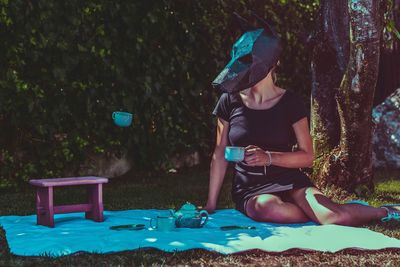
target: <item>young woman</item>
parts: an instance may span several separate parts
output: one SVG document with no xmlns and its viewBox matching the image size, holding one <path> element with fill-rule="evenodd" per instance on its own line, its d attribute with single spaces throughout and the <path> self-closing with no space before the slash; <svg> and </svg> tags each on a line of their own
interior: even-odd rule
<svg viewBox="0 0 400 267">
<path fill-rule="evenodd" d="M 217 116 L 217 125 L 216 144 L 210 167 L 210 178 L 208 199 L 205 209 L 212 213 L 216 208 L 217 200 L 226 171 L 228 163 L 224 158 L 224 150 L 227 145 L 245 147 L 245 157 L 243 161 L 235 163 L 232 190 L 232 196 L 238 210 L 256 221 L 279 223 L 303 223 L 311 220 L 320 224 L 337 224 L 351 226 L 356 226 L 383 218 L 400 220 L 399 206 L 383 206 L 378 208 L 360 204 L 337 204 L 322 194 L 299 168 L 312 166 L 314 157 L 311 137 L 309 131 L 307 112 L 299 95 L 292 91 L 283 89 L 276 86 L 273 79 L 275 66 L 266 77 L 253 86 L 249 88 L 236 93 L 223 93 L 212 113 Z M 292 151 L 292 147 L 297 143 L 298 151 Z"/>
</svg>

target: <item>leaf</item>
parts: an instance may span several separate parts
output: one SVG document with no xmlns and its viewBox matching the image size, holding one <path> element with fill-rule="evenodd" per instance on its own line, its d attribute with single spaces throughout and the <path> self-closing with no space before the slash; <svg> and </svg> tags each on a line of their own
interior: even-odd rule
<svg viewBox="0 0 400 267">
<path fill-rule="evenodd" d="M 395 21 L 394 20 L 390 20 L 389 22 L 388 20 L 387 27 L 387 28 L 389 32 L 393 32 L 396 37 L 400 40 L 400 33 L 398 29 L 397 29 L 395 25 Z"/>
</svg>

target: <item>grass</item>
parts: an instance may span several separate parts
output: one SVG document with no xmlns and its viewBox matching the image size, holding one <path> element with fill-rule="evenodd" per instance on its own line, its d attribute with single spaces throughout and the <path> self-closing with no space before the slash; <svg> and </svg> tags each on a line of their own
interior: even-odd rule
<svg viewBox="0 0 400 267">
<path fill-rule="evenodd" d="M 177 253 L 167 253 L 153 249 L 130 251 L 108 254 L 81 253 L 74 255 L 55 258 L 47 257 L 23 257 L 12 255 L 9 250 L 6 240 L 4 230 L 0 228 L 0 266 L 47 266 L 51 265 L 86 266 L 155 266 L 164 265 L 168 266 L 185 265 L 207 266 L 211 265 L 230 266 L 234 265 L 265 266 L 400 266 L 400 249 L 389 249 L 378 251 L 362 251 L 349 249 L 336 253 L 310 252 L 295 249 L 281 253 L 269 253 L 257 250 L 227 256 L 201 250 L 194 250 Z M 208 172 L 200 168 L 192 168 L 176 174 L 167 174 L 150 177 L 124 177 L 117 179 L 112 179 L 104 188 L 104 204 L 106 210 L 121 210 L 139 208 L 156 208 L 160 209 L 177 208 L 185 201 L 189 201 L 197 205 L 204 205 L 206 200 L 208 187 Z M 400 171 L 379 170 L 375 172 L 376 188 L 375 193 L 365 200 L 375 205 L 391 202 L 400 203 Z M 32 188 L 28 187 L 19 192 L 0 192 L 0 215 L 24 215 L 35 214 L 35 193 Z M 55 197 L 55 204 L 81 202 L 85 196 L 85 192 L 78 188 L 66 188 L 56 191 Z M 390 223 L 385 225 L 379 224 L 371 224 L 364 226 L 372 230 L 380 232 L 392 237 L 400 238 L 400 223 Z M 230 196 L 230 177 L 227 177 L 223 186 L 219 203 L 219 208 L 234 208 Z M 327 195 L 333 196 L 337 201 L 344 201 L 347 196 L 340 194 L 335 191 L 326 191 Z"/>
</svg>

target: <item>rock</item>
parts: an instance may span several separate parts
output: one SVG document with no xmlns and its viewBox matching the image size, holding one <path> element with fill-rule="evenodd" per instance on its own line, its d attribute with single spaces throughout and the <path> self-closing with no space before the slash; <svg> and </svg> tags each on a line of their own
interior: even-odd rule
<svg viewBox="0 0 400 267">
<path fill-rule="evenodd" d="M 131 164 L 129 160 L 126 156 L 118 157 L 115 155 L 98 154 L 89 156 L 85 162 L 80 166 L 79 170 L 80 174 L 85 176 L 90 175 L 111 178 L 120 176 L 128 172 L 132 168 Z"/>
<path fill-rule="evenodd" d="M 79 166 L 79 175 L 84 176 L 90 176 L 90 175 L 110 178 L 122 176 L 123 175 L 130 171 L 133 166 L 131 160 L 126 157 L 126 154 L 119 157 L 113 154 L 103 153 L 105 154 L 101 154 L 89 155 L 85 161 Z M 192 167 L 196 165 L 200 164 L 200 153 L 197 151 L 192 151 L 176 154 L 175 156 L 171 157 L 167 164 L 163 164 L 162 168 L 167 170 L 170 173 L 177 173 L 179 169 L 186 167 Z M 67 175 L 72 176 L 76 174 L 76 170 L 72 169 L 67 171 Z"/>
<path fill-rule="evenodd" d="M 169 163 L 172 167 L 174 169 L 180 169 L 184 167 L 192 167 L 196 165 L 200 164 L 200 153 L 197 151 L 188 151 L 190 152 L 185 152 L 174 155 L 176 156 L 171 157 Z"/>
<path fill-rule="evenodd" d="M 400 87 L 396 91 L 386 98 L 384 102 L 374 108 L 372 112 L 372 117 L 375 124 L 375 129 L 372 140 L 373 146 L 372 158 L 374 167 L 396 168 L 400 168 Z"/>
</svg>

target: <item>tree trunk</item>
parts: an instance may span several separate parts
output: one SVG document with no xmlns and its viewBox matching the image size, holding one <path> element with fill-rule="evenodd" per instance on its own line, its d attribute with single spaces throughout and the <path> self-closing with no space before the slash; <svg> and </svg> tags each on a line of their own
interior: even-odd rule
<svg viewBox="0 0 400 267">
<path fill-rule="evenodd" d="M 341 7 L 335 7 L 336 12 L 347 8 L 349 24 L 340 23 L 344 13 L 336 13 L 331 17 L 324 18 L 324 20 L 331 20 L 332 25 L 344 27 L 336 37 L 341 48 L 346 48 L 346 39 L 343 34 L 350 26 L 349 60 L 344 64 L 346 69 L 343 77 L 342 61 L 337 60 L 339 63 L 335 73 L 335 80 L 331 83 L 327 83 L 320 79 L 325 84 L 313 90 L 314 103 L 320 103 L 325 104 L 324 99 L 328 98 L 329 109 L 322 111 L 326 113 L 331 112 L 335 114 L 332 102 L 336 101 L 339 118 L 339 126 L 335 121 L 332 114 L 321 116 L 317 111 L 312 114 L 314 122 L 330 119 L 332 120 L 323 124 L 327 125 L 335 125 L 335 129 L 326 132 L 327 127 L 319 129 L 320 125 L 316 123 L 313 127 L 314 131 L 321 131 L 322 134 L 313 136 L 316 145 L 317 167 L 314 171 L 313 176 L 319 186 L 333 184 L 351 192 L 361 193 L 362 189 L 372 189 L 372 132 L 373 126 L 371 113 L 377 79 L 379 62 L 380 40 L 382 28 L 382 18 L 380 1 L 372 0 L 350 0 L 340 2 Z M 338 1 L 328 1 L 321 1 L 321 7 L 334 4 L 339 5 Z M 338 53 L 337 59 L 345 59 L 345 53 Z M 319 64 L 332 64 L 329 62 L 322 62 Z M 318 97 L 323 94 L 325 98 Z M 321 109 L 321 104 L 317 105 Z"/>
<path fill-rule="evenodd" d="M 314 37 L 312 43 L 314 46 L 311 64 L 312 81 L 311 94 L 311 134 L 313 137 L 313 142 L 314 152 L 316 159 L 314 167 L 319 168 L 318 159 L 322 158 L 329 153 L 339 143 L 340 133 L 338 130 L 340 126 L 336 102 L 334 97 L 342 79 L 347 66 L 349 54 L 348 23 L 348 15 L 347 0 L 342 0 L 334 1 L 326 0 L 320 2 L 319 25 L 320 27 Z"/>
</svg>

